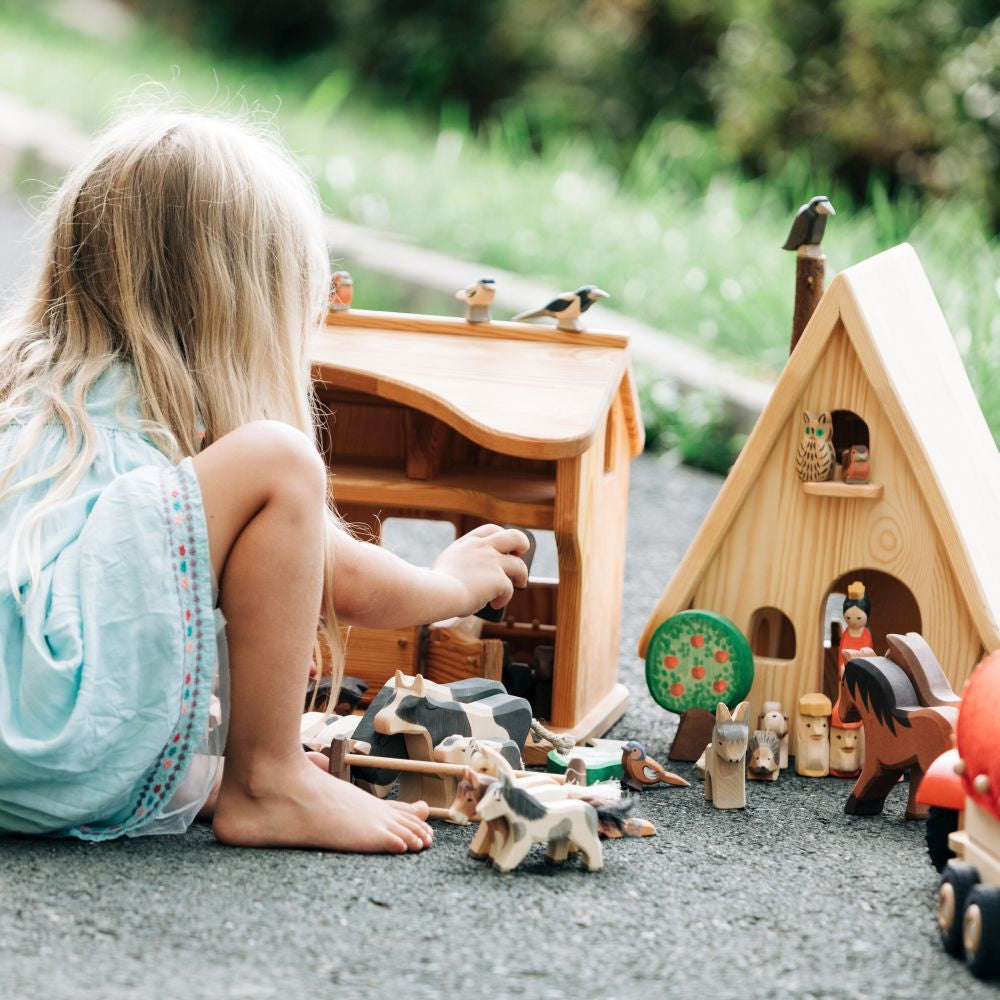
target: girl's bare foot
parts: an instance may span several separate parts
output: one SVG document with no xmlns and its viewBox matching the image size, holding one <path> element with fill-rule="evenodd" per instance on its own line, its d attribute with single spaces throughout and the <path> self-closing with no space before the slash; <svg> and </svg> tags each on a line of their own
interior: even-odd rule
<svg viewBox="0 0 1000 1000">
<path fill-rule="evenodd" d="M 407 804 L 383 801 L 350 784 L 325 773 L 302 753 L 293 759 L 258 771 L 246 782 L 238 781 L 234 769 L 228 768 L 224 774 L 215 811 L 213 827 L 216 837 L 228 845 L 310 847 L 344 851 L 397 853 L 420 850 L 432 843 L 434 833 L 425 821 L 428 807 L 423 803 Z"/>
</svg>

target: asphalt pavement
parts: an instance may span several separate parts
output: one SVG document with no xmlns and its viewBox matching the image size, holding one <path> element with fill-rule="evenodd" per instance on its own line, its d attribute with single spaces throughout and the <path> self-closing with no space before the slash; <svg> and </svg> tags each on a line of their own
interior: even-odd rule
<svg viewBox="0 0 1000 1000">
<path fill-rule="evenodd" d="M 643 792 L 639 812 L 657 825 L 656 837 L 606 843 L 604 870 L 587 874 L 574 862 L 550 869 L 538 847 L 515 874 L 502 875 L 465 855 L 472 829 L 437 824 L 436 844 L 420 856 L 376 857 L 222 847 L 203 826 L 181 837 L 128 840 L 99 845 L 59 840 L 0 838 L 0 1000 L 160 998 L 466 998 L 528 997 L 537 1000 L 609 1000 L 613 998 L 887 998 L 996 997 L 998 988 L 975 980 L 938 945 L 933 914 L 937 880 L 923 849 L 923 824 L 903 821 L 904 787 L 893 792 L 881 818 L 848 817 L 842 812 L 850 782 L 799 778 L 786 772 L 778 783 L 750 783 L 746 811 L 718 811 L 703 801 L 702 788 L 686 765 L 675 765 L 693 781 L 689 789 L 661 788 Z M 613 737 L 643 739 L 652 755 L 665 760 L 676 720 L 650 700 L 635 649 L 644 621 L 717 492 L 721 481 L 645 455 L 633 464 L 620 669 L 633 701 Z M 19 213 L 0 199 L 0 242 L 7 248 L 24 230 Z M 23 253 L 0 253 L 0 286 L 22 267 Z"/>
</svg>

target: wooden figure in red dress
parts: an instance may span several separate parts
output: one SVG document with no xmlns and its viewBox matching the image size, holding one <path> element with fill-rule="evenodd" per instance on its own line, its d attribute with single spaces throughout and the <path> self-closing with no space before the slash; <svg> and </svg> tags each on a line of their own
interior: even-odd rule
<svg viewBox="0 0 1000 1000">
<path fill-rule="evenodd" d="M 856 581 L 848 585 L 848 595 L 843 604 L 843 616 L 845 624 L 839 646 L 839 664 L 841 675 L 847 661 L 856 656 L 875 656 L 872 633 L 866 628 L 871 607 L 870 599 L 866 595 L 863 583 Z"/>
</svg>

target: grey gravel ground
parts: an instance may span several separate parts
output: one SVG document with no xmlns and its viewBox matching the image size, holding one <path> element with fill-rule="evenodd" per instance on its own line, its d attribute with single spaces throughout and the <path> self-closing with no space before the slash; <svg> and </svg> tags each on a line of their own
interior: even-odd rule
<svg viewBox="0 0 1000 1000">
<path fill-rule="evenodd" d="M 348 998 L 530 997 L 545 1000 L 665 996 L 681 998 L 920 998 L 997 996 L 997 990 L 971 978 L 936 942 L 933 907 L 937 879 L 923 852 L 923 824 L 902 821 L 903 790 L 894 791 L 884 817 L 857 820 L 843 815 L 846 781 L 810 781 L 787 774 L 774 786 L 751 783 L 745 812 L 719 812 L 704 803 L 700 786 L 644 792 L 640 811 L 658 826 L 656 838 L 609 843 L 600 873 L 546 867 L 540 849 L 513 875 L 502 876 L 465 856 L 471 830 L 438 824 L 435 847 L 414 857 L 354 857 L 305 851 L 241 850 L 220 847 L 204 827 L 178 837 L 99 844 L 0 837 L 0 1000 L 149 997 Z M 645 456 L 634 464 L 621 653 L 621 676 L 632 692 L 632 706 L 611 735 L 642 737 L 653 755 L 664 759 L 676 721 L 650 701 L 634 650 L 646 616 L 715 495 L 721 481 Z M 19 219 L 0 202 L 0 227 L 8 246 Z"/>
</svg>

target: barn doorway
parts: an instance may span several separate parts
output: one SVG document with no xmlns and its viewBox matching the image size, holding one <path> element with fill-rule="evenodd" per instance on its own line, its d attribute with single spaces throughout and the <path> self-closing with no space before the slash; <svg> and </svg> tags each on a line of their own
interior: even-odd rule
<svg viewBox="0 0 1000 1000">
<path fill-rule="evenodd" d="M 839 648 L 841 636 L 843 602 L 851 583 L 858 580 L 863 584 L 871 605 L 867 626 L 872 634 L 873 647 L 878 655 L 883 655 L 887 649 L 886 634 L 922 631 L 921 614 L 915 597 L 904 583 L 892 575 L 881 571 L 868 569 L 855 569 L 843 574 L 831 583 L 821 605 L 821 627 L 822 647 L 821 690 L 836 703 L 839 684 Z"/>
</svg>

